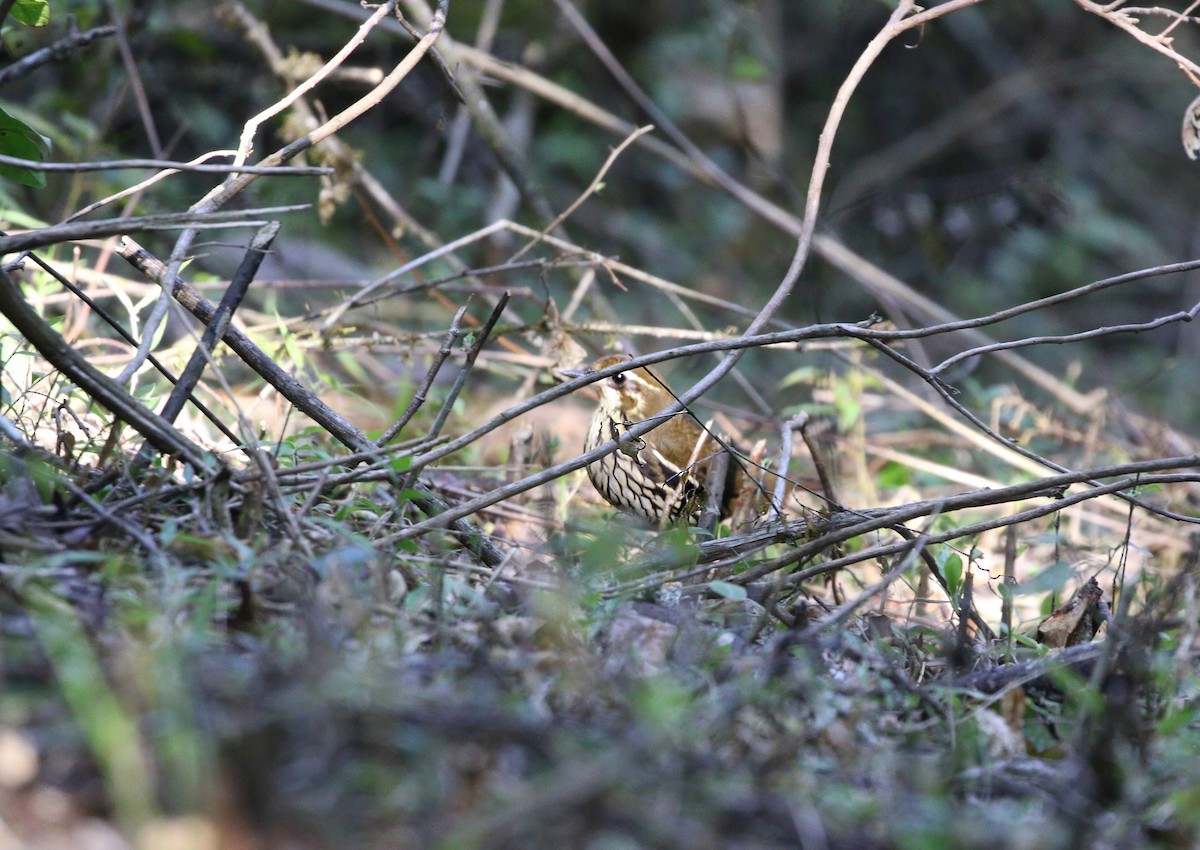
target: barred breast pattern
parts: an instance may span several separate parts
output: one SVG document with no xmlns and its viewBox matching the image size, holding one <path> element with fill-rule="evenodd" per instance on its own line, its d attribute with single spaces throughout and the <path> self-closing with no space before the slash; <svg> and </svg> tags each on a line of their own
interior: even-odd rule
<svg viewBox="0 0 1200 850">
<path fill-rule="evenodd" d="M 668 461 L 653 449 L 643 444 L 634 458 L 624 450 L 618 450 L 587 466 L 587 473 L 594 487 L 609 503 L 633 512 L 652 523 L 659 525 L 685 517 L 694 522 L 699 513 L 698 485 L 689 478 L 683 478 L 679 468 Z M 599 410 L 590 423 L 585 444 L 585 451 L 590 451 L 611 439 L 618 439 L 626 428 Z"/>
<path fill-rule="evenodd" d="M 706 492 L 705 485 L 711 460 L 722 448 L 688 411 L 668 417 L 639 439 L 622 444 L 620 450 L 588 465 L 589 478 L 601 496 L 614 506 L 634 513 L 660 528 L 679 519 L 693 524 L 699 519 Z M 677 397 L 651 369 L 640 367 L 613 374 L 593 383 L 599 399 L 585 438 L 585 451 L 590 451 L 611 440 L 618 440 L 632 425 L 661 414 Z M 740 465 L 730 462 L 723 489 L 722 516 L 726 516 L 734 495 L 740 491 Z M 560 370 L 564 377 L 579 378 L 616 365 L 627 358 L 620 355 L 607 355 L 584 369 Z"/>
</svg>

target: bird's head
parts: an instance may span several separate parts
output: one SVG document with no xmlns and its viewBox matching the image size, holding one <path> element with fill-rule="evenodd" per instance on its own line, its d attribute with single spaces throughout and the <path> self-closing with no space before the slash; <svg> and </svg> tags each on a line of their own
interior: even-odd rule
<svg viewBox="0 0 1200 850">
<path fill-rule="evenodd" d="M 640 422 L 661 411 L 672 402 L 673 398 L 662 383 L 647 369 L 637 368 L 606 377 L 594 384 L 600 394 L 600 407 L 617 421 Z M 597 360 L 588 368 L 577 370 L 565 370 L 562 374 L 572 378 L 594 373 L 628 359 L 623 355 L 608 355 Z"/>
</svg>

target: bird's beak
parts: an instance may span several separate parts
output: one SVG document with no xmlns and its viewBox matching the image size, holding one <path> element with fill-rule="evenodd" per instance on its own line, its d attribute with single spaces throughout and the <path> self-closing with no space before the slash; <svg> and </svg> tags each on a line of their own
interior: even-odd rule
<svg viewBox="0 0 1200 850">
<path fill-rule="evenodd" d="M 589 368 L 584 368 L 582 369 L 566 369 L 558 370 L 558 374 L 569 380 L 579 378 L 590 374 L 594 371 Z"/>
</svg>

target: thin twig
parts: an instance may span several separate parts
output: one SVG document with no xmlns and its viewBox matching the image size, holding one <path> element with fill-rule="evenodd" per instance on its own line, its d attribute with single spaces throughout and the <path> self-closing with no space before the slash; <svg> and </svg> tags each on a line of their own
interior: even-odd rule
<svg viewBox="0 0 1200 850">
<path fill-rule="evenodd" d="M 0 87 L 28 75 L 38 68 L 49 63 L 73 57 L 81 48 L 90 45 L 94 40 L 111 36 L 116 33 L 116 27 L 112 25 L 105 25 L 69 35 L 14 62 L 0 71 Z M 6 12 L 0 8 L 0 23 L 2 25 Z M 15 0 L 10 0 L 5 8 L 10 7 Z"/>
<path fill-rule="evenodd" d="M 427 436 L 427 440 L 437 439 L 453 405 L 465 383 L 483 346 L 490 336 L 496 324 L 508 303 L 511 294 L 506 291 L 502 296 L 483 327 L 479 330 L 467 353 L 464 364 L 458 375 Z"/>
<path fill-rule="evenodd" d="M 181 162 L 163 159 L 130 159 L 78 162 L 41 162 L 0 154 L 0 165 L 10 165 L 37 171 L 57 173 L 79 173 L 128 169 L 165 169 L 174 172 L 190 172 L 223 174 L 236 173 L 249 173 L 267 176 L 318 176 L 332 174 L 335 169 L 324 166 L 241 166 L 217 164 L 203 164 L 200 160 L 220 156 L 233 156 L 235 151 L 210 151 L 193 161 Z"/>
<path fill-rule="evenodd" d="M 128 344 L 136 347 L 137 341 L 125 326 L 86 293 L 37 255 L 33 254 L 29 259 L 40 267 L 83 303 Z M 193 394 L 189 399 L 195 408 L 234 445 L 241 445 L 241 441 L 222 419 Z M 173 386 L 178 380 L 177 376 L 152 354 L 147 361 Z"/>
<path fill-rule="evenodd" d="M 599 190 L 605 176 L 622 153 L 639 138 L 653 130 L 652 124 L 639 128 L 623 140 L 609 155 L 587 188 L 561 213 L 536 236 L 509 258 L 509 262 L 514 262 L 542 241 L 547 235 L 560 227 L 585 201 Z"/>
<path fill-rule="evenodd" d="M 22 335 L 45 359 L 98 403 L 104 406 L 119 419 L 126 422 L 145 437 L 159 450 L 178 457 L 190 464 L 198 472 L 212 471 L 220 468 L 220 464 L 176 428 L 148 410 L 123 387 L 97 369 L 72 347 L 33 310 L 16 283 L 6 272 L 0 270 L 0 311 Z"/>
<path fill-rule="evenodd" d="M 230 325 L 225 332 L 224 341 L 245 362 L 295 406 L 350 449 L 375 458 L 389 451 L 379 448 L 357 428 L 273 361 L 236 326 Z M 447 517 L 442 527 L 448 527 L 460 542 L 487 564 L 493 566 L 501 562 L 503 555 L 478 529 L 458 517 Z M 126 237 L 118 247 L 117 253 L 153 280 L 163 283 L 169 273 L 166 265 Z M 215 307 L 176 275 L 172 289 L 173 296 L 194 315 L 206 324 L 211 320 Z M 433 494 L 422 490 L 413 500 L 417 507 L 428 516 L 445 515 L 448 511 L 447 506 Z"/>
<path fill-rule="evenodd" d="M 376 8 L 353 36 L 319 69 L 298 85 L 289 93 L 245 122 L 238 146 L 238 151 L 235 161 L 236 165 L 244 164 L 252 150 L 254 137 L 262 123 L 286 109 L 311 90 L 344 62 L 348 56 L 365 41 L 367 36 L 379 21 L 391 13 L 394 8 L 395 0 L 387 0 Z M 229 3 L 235 12 L 242 5 L 239 3 Z"/>
<path fill-rule="evenodd" d="M 429 368 L 421 384 L 417 389 L 405 410 L 396 423 L 389 427 L 379 439 L 376 444 L 383 447 L 399 434 L 416 413 L 427 398 L 427 394 L 443 364 L 451 352 L 453 344 L 460 333 L 462 320 L 469 305 L 469 301 L 459 308 L 454 315 L 440 347 L 433 357 Z"/>
<path fill-rule="evenodd" d="M 32 231 L 0 236 L 0 256 L 68 242 L 149 230 L 171 230 L 183 228 L 205 229 L 234 226 L 260 227 L 268 222 L 260 218 L 308 209 L 308 204 L 201 213 L 192 212 L 159 214 L 124 218 L 58 224 Z"/>
</svg>

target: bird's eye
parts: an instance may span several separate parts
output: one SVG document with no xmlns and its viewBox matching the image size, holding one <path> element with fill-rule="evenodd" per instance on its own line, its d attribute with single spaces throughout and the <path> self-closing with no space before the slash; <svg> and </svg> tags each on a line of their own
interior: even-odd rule
<svg viewBox="0 0 1200 850">
<path fill-rule="evenodd" d="M 612 376 L 612 381 L 614 385 L 619 386 L 623 385 L 626 380 L 626 373 L 619 373 Z"/>
</svg>

